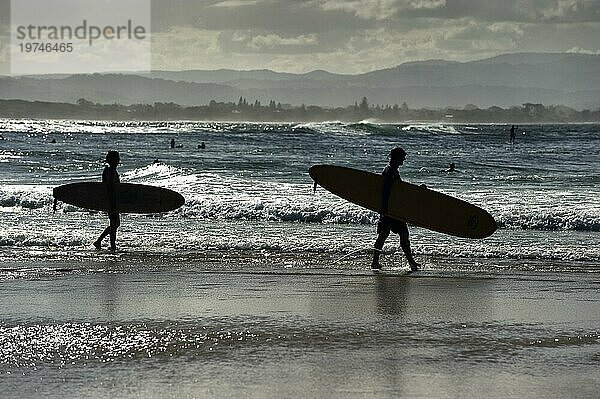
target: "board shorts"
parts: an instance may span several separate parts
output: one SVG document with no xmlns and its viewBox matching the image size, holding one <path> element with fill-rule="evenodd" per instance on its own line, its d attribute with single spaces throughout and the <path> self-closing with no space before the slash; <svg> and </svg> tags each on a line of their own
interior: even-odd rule
<svg viewBox="0 0 600 399">
<path fill-rule="evenodd" d="M 390 231 L 400 235 L 409 235 L 408 228 L 406 222 L 399 220 L 393 219 L 389 217 L 385 216 L 380 216 L 377 226 L 377 233 L 380 234 L 383 232 L 389 233 Z"/>
<path fill-rule="evenodd" d="M 116 228 L 120 226 L 120 217 L 119 213 L 115 212 L 109 212 L 108 215 L 110 226 L 112 226 Z"/>
</svg>

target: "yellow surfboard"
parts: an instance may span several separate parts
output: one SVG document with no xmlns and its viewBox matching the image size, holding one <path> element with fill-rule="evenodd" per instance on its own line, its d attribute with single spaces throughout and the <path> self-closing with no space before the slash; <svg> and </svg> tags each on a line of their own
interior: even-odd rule
<svg viewBox="0 0 600 399">
<path fill-rule="evenodd" d="M 388 211 L 385 215 L 414 225 L 454 236 L 468 238 L 484 238 L 490 236 L 497 228 L 494 218 L 484 209 L 454 197 L 423 187 L 401 181 L 393 183 L 388 205 Z M 351 202 L 376 212 L 380 212 L 382 198 L 383 176 L 376 174 L 351 168 L 329 165 L 314 165 L 309 170 L 309 174 L 315 182 L 334 194 Z"/>
</svg>

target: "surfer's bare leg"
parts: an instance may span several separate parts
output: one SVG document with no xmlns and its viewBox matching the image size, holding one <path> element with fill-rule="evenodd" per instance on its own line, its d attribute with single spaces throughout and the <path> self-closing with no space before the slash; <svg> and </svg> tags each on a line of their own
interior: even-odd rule
<svg viewBox="0 0 600 399">
<path fill-rule="evenodd" d="M 412 271 L 418 270 L 420 266 L 415 260 L 412 253 L 410 243 L 408 231 L 400 233 L 400 237 L 401 247 L 407 259 L 409 264 Z"/>
<path fill-rule="evenodd" d="M 117 251 L 116 250 L 116 228 L 112 228 L 111 226 L 110 235 L 110 250 L 113 252 Z"/>
<path fill-rule="evenodd" d="M 109 228 L 111 251 L 116 251 L 116 238 L 117 230 L 120 225 L 120 217 L 118 213 L 114 214 L 110 214 L 109 216 L 110 224 Z"/>
<path fill-rule="evenodd" d="M 98 238 L 93 244 L 97 249 L 101 249 L 101 244 L 104 238 L 110 234 L 110 230 L 111 228 L 109 225 L 101 234 Z"/>
<path fill-rule="evenodd" d="M 374 245 L 373 259 L 371 266 L 374 269 L 379 269 L 382 267 L 379 263 L 379 258 L 382 251 L 383 246 L 390 233 L 390 231 L 386 229 L 380 229 L 378 225 L 378 236 Z"/>
</svg>

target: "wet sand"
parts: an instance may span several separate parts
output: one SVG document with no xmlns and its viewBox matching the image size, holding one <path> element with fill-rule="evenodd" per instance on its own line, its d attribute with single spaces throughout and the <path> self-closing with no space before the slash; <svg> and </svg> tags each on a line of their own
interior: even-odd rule
<svg viewBox="0 0 600 399">
<path fill-rule="evenodd" d="M 588 273 L 502 273 L 425 271 L 405 276 L 397 271 L 375 275 L 368 270 L 333 271 L 328 269 L 293 270 L 220 270 L 199 265 L 164 265 L 147 269 L 140 265 L 121 266 L 118 271 L 104 268 L 86 269 L 75 263 L 44 273 L 17 273 L 21 269 L 36 270 L 48 265 L 22 265 L 3 271 L 0 293 L 0 389 L 5 397 L 268 397 L 554 397 L 596 397 L 600 389 L 600 275 Z"/>
</svg>

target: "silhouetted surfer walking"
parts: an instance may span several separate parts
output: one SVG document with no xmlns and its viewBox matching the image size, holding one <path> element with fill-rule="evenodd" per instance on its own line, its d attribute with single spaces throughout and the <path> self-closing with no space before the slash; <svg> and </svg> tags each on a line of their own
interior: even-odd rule
<svg viewBox="0 0 600 399">
<path fill-rule="evenodd" d="M 401 247 L 408 261 L 411 270 L 415 271 L 419 269 L 420 265 L 414 260 L 410 245 L 408 228 L 406 222 L 399 220 L 393 219 L 384 215 L 387 212 L 389 199 L 394 181 L 401 180 L 398 169 L 403 163 L 406 157 L 406 152 L 400 147 L 396 147 L 391 150 L 389 156 L 390 161 L 383 171 L 384 182 L 382 192 L 382 202 L 380 216 L 377 228 L 377 232 L 378 236 L 374 245 L 373 259 L 371 268 L 378 271 L 382 267 L 379 263 L 379 258 L 385 241 L 391 232 L 399 234 L 400 238 Z"/>
<path fill-rule="evenodd" d="M 120 216 L 116 209 L 115 185 L 121 182 L 116 168 L 120 162 L 120 156 L 118 151 L 108 151 L 105 162 L 107 164 L 103 171 L 102 178 L 102 182 L 106 184 L 108 194 L 110 203 L 110 211 L 108 212 L 109 224 L 99 237 L 93 244 L 97 249 L 101 249 L 101 245 L 103 240 L 106 236 L 110 235 L 110 248 L 112 252 L 116 251 L 116 236 L 117 230 L 120 225 Z"/>
</svg>

